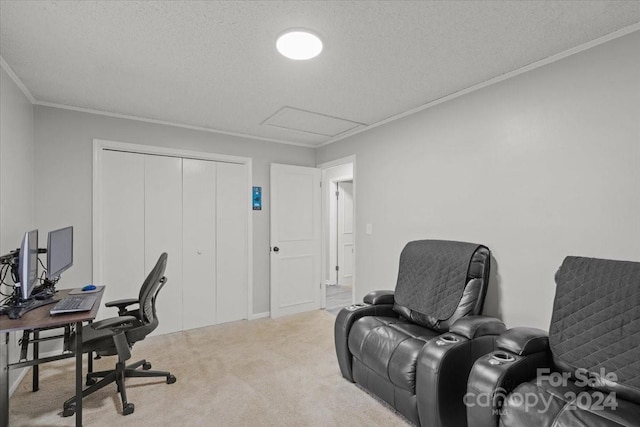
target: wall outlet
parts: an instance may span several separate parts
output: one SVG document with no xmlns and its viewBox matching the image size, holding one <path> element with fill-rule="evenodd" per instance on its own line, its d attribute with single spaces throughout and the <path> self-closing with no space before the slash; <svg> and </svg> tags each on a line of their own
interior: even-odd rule
<svg viewBox="0 0 640 427">
<path fill-rule="evenodd" d="M 366 234 L 371 235 L 373 234 L 373 225 L 371 223 L 367 223 L 369 224 L 366 224 Z"/>
</svg>

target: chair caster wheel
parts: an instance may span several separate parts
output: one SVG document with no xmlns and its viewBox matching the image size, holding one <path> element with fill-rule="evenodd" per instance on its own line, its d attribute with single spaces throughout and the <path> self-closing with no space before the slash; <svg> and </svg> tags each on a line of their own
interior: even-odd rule
<svg viewBox="0 0 640 427">
<path fill-rule="evenodd" d="M 65 417 L 69 417 L 74 415 L 75 413 L 75 405 L 71 405 L 71 406 L 64 408 L 63 409 L 62 416 Z"/>
<path fill-rule="evenodd" d="M 124 406 L 123 410 L 123 414 L 124 416 L 129 415 L 133 413 L 135 409 L 135 405 L 132 403 L 128 403 Z"/>
<path fill-rule="evenodd" d="M 97 383 L 97 380 L 94 378 L 87 378 L 85 385 L 88 386 L 89 386 L 93 385 Z"/>
<path fill-rule="evenodd" d="M 169 375 L 166 380 L 167 385 L 168 384 L 172 384 L 175 383 L 177 379 L 176 378 L 174 375 Z"/>
<path fill-rule="evenodd" d="M 150 370 L 152 366 L 151 363 L 147 362 L 146 362 L 142 365 L 142 369 L 145 370 Z"/>
</svg>

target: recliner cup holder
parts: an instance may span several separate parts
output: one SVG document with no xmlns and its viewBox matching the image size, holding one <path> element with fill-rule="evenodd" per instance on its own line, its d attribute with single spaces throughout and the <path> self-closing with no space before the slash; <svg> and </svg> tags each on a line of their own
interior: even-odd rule
<svg viewBox="0 0 640 427">
<path fill-rule="evenodd" d="M 357 303 L 346 307 L 347 310 L 354 311 L 358 309 L 366 306 L 366 304 L 362 303 Z"/>
<path fill-rule="evenodd" d="M 511 362 L 515 360 L 516 359 L 512 356 L 504 352 L 496 352 L 492 354 L 492 359 L 499 362 Z"/>
<path fill-rule="evenodd" d="M 438 346 L 442 346 L 448 344 L 452 344 L 457 343 L 460 341 L 457 337 L 449 335 L 447 335 L 439 337 L 436 343 Z"/>
</svg>

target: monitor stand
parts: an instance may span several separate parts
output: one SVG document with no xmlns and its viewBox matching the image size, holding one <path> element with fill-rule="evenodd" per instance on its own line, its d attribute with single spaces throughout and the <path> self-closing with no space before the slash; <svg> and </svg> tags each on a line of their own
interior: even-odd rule
<svg viewBox="0 0 640 427">
<path fill-rule="evenodd" d="M 45 305 L 51 304 L 60 301 L 57 299 L 49 298 L 51 299 L 41 300 L 30 299 L 25 301 L 21 301 L 13 304 L 6 307 L 5 310 L 10 319 L 17 319 L 21 318 L 24 314 L 30 311 Z"/>
</svg>

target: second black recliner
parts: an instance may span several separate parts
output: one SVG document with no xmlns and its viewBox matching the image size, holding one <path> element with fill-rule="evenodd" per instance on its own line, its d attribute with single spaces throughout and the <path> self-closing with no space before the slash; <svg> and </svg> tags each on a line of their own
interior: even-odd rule
<svg viewBox="0 0 640 427">
<path fill-rule="evenodd" d="M 469 377 L 466 400 L 469 427 L 551 427 L 640 426 L 640 262 L 624 261 L 568 256 L 556 274 L 556 290 L 549 332 L 538 329 L 518 327 L 504 332 L 497 340 L 498 350 L 478 359 Z"/>
</svg>

